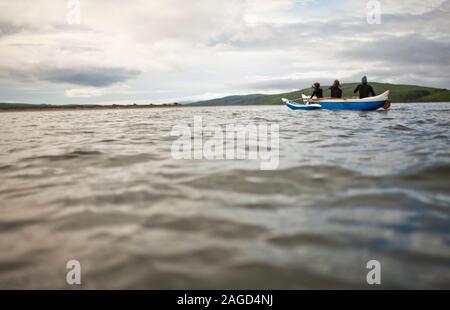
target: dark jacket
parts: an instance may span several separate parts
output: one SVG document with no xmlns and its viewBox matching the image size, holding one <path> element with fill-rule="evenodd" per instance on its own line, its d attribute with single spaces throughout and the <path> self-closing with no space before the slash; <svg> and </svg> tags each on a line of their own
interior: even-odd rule
<svg viewBox="0 0 450 310">
<path fill-rule="evenodd" d="M 360 99 L 366 98 L 370 96 L 370 95 L 375 96 L 377 96 L 376 95 L 371 85 L 367 84 L 359 84 L 354 91 L 354 93 L 360 92 L 359 93 Z"/>
<path fill-rule="evenodd" d="M 315 95 L 318 98 L 323 98 L 323 92 L 322 88 L 316 88 L 315 90 L 314 88 L 313 95 L 312 93 L 311 97 L 312 99 Z"/>
<path fill-rule="evenodd" d="M 334 98 L 342 98 L 342 91 L 339 87 L 335 86 L 333 86 L 329 88 L 331 91 L 331 97 Z"/>
</svg>

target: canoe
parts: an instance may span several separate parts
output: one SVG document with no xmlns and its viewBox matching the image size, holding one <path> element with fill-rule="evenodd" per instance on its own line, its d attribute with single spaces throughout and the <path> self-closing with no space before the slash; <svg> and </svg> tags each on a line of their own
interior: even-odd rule
<svg viewBox="0 0 450 310">
<path fill-rule="evenodd" d="M 319 109 L 330 110 L 352 110 L 367 111 L 376 110 L 382 108 L 388 109 L 390 107 L 389 96 L 390 91 L 387 91 L 382 94 L 378 96 L 361 99 L 343 98 L 319 98 L 321 99 L 314 98 L 312 99 L 308 96 L 302 95 L 304 103 L 300 103 L 288 100 L 283 98 L 283 102 L 292 110 L 315 110 Z M 304 107 L 309 105 L 314 105 L 314 107 L 308 109 Z M 321 108 L 317 108 L 318 105 Z"/>
</svg>

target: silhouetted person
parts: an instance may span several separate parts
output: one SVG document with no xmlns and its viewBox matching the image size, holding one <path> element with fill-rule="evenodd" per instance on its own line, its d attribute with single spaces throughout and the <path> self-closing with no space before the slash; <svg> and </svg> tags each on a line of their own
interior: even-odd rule
<svg viewBox="0 0 450 310">
<path fill-rule="evenodd" d="M 362 79 L 362 83 L 358 85 L 354 91 L 354 93 L 360 92 L 359 93 L 360 99 L 366 98 L 370 96 L 370 95 L 375 96 L 377 96 L 376 95 L 371 85 L 368 84 L 366 75 Z"/>
<path fill-rule="evenodd" d="M 323 98 L 323 92 L 322 88 L 321 88 L 319 83 L 315 83 L 312 87 L 313 88 L 313 92 L 311 96 L 312 99 L 315 95 L 318 98 Z"/>
<path fill-rule="evenodd" d="M 337 80 L 335 80 L 333 84 L 334 85 L 329 88 L 331 91 L 331 97 L 334 98 L 342 98 L 342 89 L 340 87 L 340 82 Z"/>
</svg>

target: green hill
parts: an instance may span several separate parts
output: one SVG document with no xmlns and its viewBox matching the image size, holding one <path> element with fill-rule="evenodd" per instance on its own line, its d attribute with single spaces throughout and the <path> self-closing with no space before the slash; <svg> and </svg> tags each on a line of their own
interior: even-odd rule
<svg viewBox="0 0 450 310">
<path fill-rule="evenodd" d="M 443 91 L 436 92 L 421 98 L 421 100 L 424 100 L 424 102 L 435 102 L 450 101 L 450 90 L 441 90 Z"/>
<path fill-rule="evenodd" d="M 450 90 L 426 87 L 410 85 L 405 85 L 381 83 L 375 83 L 370 83 L 373 87 L 377 95 L 380 94 L 387 90 L 391 90 L 390 98 L 392 102 L 431 102 L 442 101 L 450 102 Z M 300 98 L 302 94 L 311 95 L 311 89 L 304 89 L 302 90 L 281 94 L 271 95 L 265 95 L 259 94 L 240 96 L 233 96 L 198 102 L 192 105 L 275 105 L 282 104 L 281 98 L 295 99 Z M 356 95 L 353 92 L 358 83 L 351 83 L 347 84 L 343 84 L 342 87 L 344 97 L 352 97 Z M 328 86 L 323 86 L 325 96 L 329 95 Z"/>
</svg>

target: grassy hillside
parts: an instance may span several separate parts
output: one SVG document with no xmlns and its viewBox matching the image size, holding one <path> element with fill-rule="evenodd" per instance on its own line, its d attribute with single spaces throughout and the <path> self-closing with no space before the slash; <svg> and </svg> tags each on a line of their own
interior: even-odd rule
<svg viewBox="0 0 450 310">
<path fill-rule="evenodd" d="M 380 94 L 387 90 L 391 91 L 390 98 L 392 102 L 424 102 L 445 101 L 450 102 L 450 90 L 425 87 L 420 86 L 379 83 L 370 83 L 373 87 L 377 95 Z M 296 99 L 301 97 L 302 93 L 308 95 L 312 94 L 311 89 L 304 89 L 298 91 L 273 95 L 263 95 L 259 94 L 242 96 L 234 96 L 198 102 L 193 105 L 271 105 L 282 104 L 281 99 L 282 98 Z M 358 84 L 356 83 L 349 83 L 342 86 L 344 97 L 352 97 L 356 95 L 352 92 Z M 324 92 L 324 96 L 329 96 L 328 86 L 323 86 Z"/>
<path fill-rule="evenodd" d="M 441 90 L 443 91 L 436 92 L 421 98 L 424 102 L 441 102 L 450 101 L 450 90 Z"/>
</svg>

